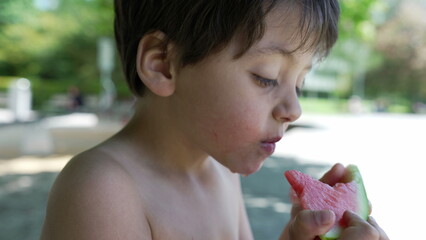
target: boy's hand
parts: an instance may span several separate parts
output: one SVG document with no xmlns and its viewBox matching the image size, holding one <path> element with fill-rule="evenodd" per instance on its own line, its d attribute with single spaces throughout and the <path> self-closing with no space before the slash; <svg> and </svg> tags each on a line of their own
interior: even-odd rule
<svg viewBox="0 0 426 240">
<path fill-rule="evenodd" d="M 335 218 L 334 212 L 328 211 L 320 211 L 302 210 L 301 206 L 296 202 L 295 202 L 292 209 L 290 222 L 286 227 L 280 239 L 285 240 L 315 240 L 320 239 L 316 236 L 324 234 L 333 226 Z M 354 213 L 348 211 L 344 215 L 344 220 L 347 224 L 347 226 L 342 233 L 342 235 L 338 240 L 389 240 L 385 233 L 371 217 L 366 221 L 362 219 Z M 344 166 L 340 164 L 336 164 L 324 175 L 321 181 L 333 185 L 343 179 L 345 172 Z"/>
<path fill-rule="evenodd" d="M 321 211 L 301 210 L 300 205 L 294 205 L 292 211 L 292 218 L 287 226 L 280 239 L 283 240 L 311 240 L 318 239 L 316 236 L 324 234 L 332 227 L 334 223 L 335 217 L 334 213 L 330 211 Z"/>
<path fill-rule="evenodd" d="M 357 215 L 347 210 L 343 216 L 344 221 L 347 223 L 347 227 L 344 230 L 339 240 L 352 240 L 356 239 L 363 240 L 389 240 L 386 234 L 378 225 L 372 217 L 369 217 L 368 221 L 364 220 Z"/>
</svg>

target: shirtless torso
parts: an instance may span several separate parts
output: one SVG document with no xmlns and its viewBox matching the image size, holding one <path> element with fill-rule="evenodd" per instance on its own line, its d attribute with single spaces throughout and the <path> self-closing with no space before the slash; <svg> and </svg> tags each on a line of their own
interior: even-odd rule
<svg viewBox="0 0 426 240">
<path fill-rule="evenodd" d="M 203 171 L 185 172 L 163 166 L 142 159 L 136 160 L 136 153 L 113 138 L 94 149 L 79 155 L 72 159 L 59 176 L 53 188 L 49 201 L 48 212 L 43 232 L 42 239 L 204 239 L 246 239 L 251 237 L 250 230 L 243 204 L 238 175 L 233 173 L 212 159 L 207 159 L 202 165 Z"/>
</svg>

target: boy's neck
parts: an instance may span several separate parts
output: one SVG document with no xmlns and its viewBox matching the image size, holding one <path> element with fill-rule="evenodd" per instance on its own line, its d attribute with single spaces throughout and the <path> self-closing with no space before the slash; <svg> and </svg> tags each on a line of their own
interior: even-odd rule
<svg viewBox="0 0 426 240">
<path fill-rule="evenodd" d="M 138 99 L 135 106 L 135 113 L 131 120 L 119 135 L 131 140 L 130 146 L 132 146 L 130 150 L 136 154 L 137 158 L 155 168 L 177 172 L 187 173 L 192 172 L 198 172 L 205 169 L 209 162 L 209 156 L 204 152 L 197 148 L 185 135 L 179 128 L 176 123 L 175 118 L 168 109 L 167 99 L 157 98 L 149 99 Z"/>
</svg>

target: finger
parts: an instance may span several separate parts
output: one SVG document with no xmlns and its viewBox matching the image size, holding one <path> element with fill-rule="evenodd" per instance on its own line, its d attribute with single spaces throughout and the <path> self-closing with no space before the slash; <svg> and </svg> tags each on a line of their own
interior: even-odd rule
<svg viewBox="0 0 426 240">
<path fill-rule="evenodd" d="M 380 240 L 389 240 L 388 236 L 387 235 L 384 231 L 377 223 L 374 218 L 370 216 L 367 221 L 368 222 L 374 227 L 377 229 L 380 235 Z"/>
<path fill-rule="evenodd" d="M 290 224 L 288 234 L 289 232 L 289 239 L 296 240 L 313 240 L 316 236 L 324 234 L 333 226 L 335 220 L 335 216 L 333 212 L 326 210 L 322 211 L 318 211 L 302 210 L 297 215 Z"/>
<path fill-rule="evenodd" d="M 343 220 L 346 224 L 347 226 L 342 233 L 341 238 L 338 239 L 340 240 L 349 240 L 353 239 L 362 240 L 381 240 L 379 231 L 372 225 L 354 213 L 350 211 L 346 211 L 343 216 Z"/>
<path fill-rule="evenodd" d="M 346 170 L 344 166 L 342 164 L 338 163 L 337 163 L 327 172 L 324 175 L 320 180 L 321 181 L 328 184 L 332 186 L 341 181 L 345 174 Z"/>
<path fill-rule="evenodd" d="M 302 206 L 299 204 L 293 204 L 293 206 L 291 210 L 291 218 L 295 218 L 299 212 L 303 210 Z"/>
</svg>

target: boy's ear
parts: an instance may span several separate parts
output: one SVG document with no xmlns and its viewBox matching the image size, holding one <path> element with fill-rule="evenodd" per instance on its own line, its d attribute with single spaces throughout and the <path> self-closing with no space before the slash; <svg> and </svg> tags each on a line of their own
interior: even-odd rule
<svg viewBox="0 0 426 240">
<path fill-rule="evenodd" d="M 156 32 L 150 33 L 144 36 L 139 43 L 137 53 L 136 66 L 139 77 L 147 88 L 151 90 L 154 94 L 165 97 L 172 95 L 175 89 L 175 82 L 172 74 L 171 73 L 171 56 L 167 51 L 169 43 L 166 46 L 166 38 L 165 34 L 157 30 Z"/>
</svg>

